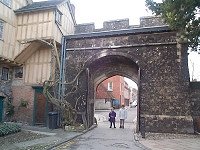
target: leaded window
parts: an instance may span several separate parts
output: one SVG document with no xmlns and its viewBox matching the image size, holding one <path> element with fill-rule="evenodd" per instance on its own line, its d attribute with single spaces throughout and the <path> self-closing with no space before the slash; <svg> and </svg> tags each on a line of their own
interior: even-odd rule
<svg viewBox="0 0 200 150">
<path fill-rule="evenodd" d="M 56 13 L 56 22 L 60 24 L 61 26 L 62 17 L 62 13 L 61 12 L 57 10 Z"/>
<path fill-rule="evenodd" d="M 2 72 L 1 79 L 4 80 L 8 80 L 9 74 L 9 69 L 5 67 L 2 68 Z"/>
<path fill-rule="evenodd" d="M 16 67 L 14 70 L 14 77 L 17 78 L 23 78 L 23 68 L 21 67 Z"/>
</svg>

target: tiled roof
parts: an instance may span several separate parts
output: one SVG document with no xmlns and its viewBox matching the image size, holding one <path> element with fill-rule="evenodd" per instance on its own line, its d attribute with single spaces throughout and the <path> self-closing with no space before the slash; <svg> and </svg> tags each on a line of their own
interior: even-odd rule
<svg viewBox="0 0 200 150">
<path fill-rule="evenodd" d="M 57 5 L 66 0 L 50 0 L 48 1 L 35 2 L 31 4 L 30 4 L 19 9 L 15 10 L 15 13 L 19 13 L 28 12 L 40 10 L 49 9 L 56 8 Z"/>
</svg>

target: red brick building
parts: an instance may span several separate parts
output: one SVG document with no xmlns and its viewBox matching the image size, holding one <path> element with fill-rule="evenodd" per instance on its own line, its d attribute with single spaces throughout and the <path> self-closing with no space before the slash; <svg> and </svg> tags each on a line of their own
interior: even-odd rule
<svg viewBox="0 0 200 150">
<path fill-rule="evenodd" d="M 129 104 L 131 96 L 131 90 L 128 85 L 126 81 L 125 83 L 124 77 L 117 75 L 118 76 L 114 76 L 105 80 L 101 83 L 99 85 L 97 88 L 96 93 L 96 103 L 95 107 L 98 108 L 106 107 L 110 107 L 114 105 L 118 105 L 119 106 L 123 104 L 124 104 L 127 106 L 129 106 Z M 102 106 L 102 105 L 106 104 L 107 102 L 107 105 L 106 106 Z M 104 104 L 102 103 L 103 101 L 104 103 Z M 101 106 L 99 106 L 100 104 Z"/>
</svg>

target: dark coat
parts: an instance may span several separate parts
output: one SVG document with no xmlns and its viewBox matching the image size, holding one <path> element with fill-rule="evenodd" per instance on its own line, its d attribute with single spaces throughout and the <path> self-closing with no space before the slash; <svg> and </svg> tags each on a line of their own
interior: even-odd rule
<svg viewBox="0 0 200 150">
<path fill-rule="evenodd" d="M 115 122 L 116 113 L 113 111 L 112 110 L 109 114 L 109 121 L 111 122 Z"/>
</svg>

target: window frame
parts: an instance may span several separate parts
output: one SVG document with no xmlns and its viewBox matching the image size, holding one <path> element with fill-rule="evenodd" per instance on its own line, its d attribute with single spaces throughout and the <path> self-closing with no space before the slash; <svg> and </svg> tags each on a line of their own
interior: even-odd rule
<svg viewBox="0 0 200 150">
<path fill-rule="evenodd" d="M 4 29 L 4 21 L 2 20 L 0 20 L 0 40 L 3 40 L 3 36 L 4 32 L 3 33 Z"/>
<path fill-rule="evenodd" d="M 8 81 L 9 79 L 9 68 L 5 67 L 2 67 L 1 78 L 1 80 Z"/>
<path fill-rule="evenodd" d="M 57 9 L 55 12 L 55 20 L 58 24 L 62 25 L 62 16 L 63 14 Z"/>
<path fill-rule="evenodd" d="M 14 76 L 13 74 L 14 78 L 15 79 L 23 79 L 23 67 L 15 67 L 14 70 Z M 19 69 L 21 70 L 18 72 L 22 72 L 21 75 L 22 76 L 16 77 L 17 72 L 15 72 Z"/>
<path fill-rule="evenodd" d="M 107 91 L 113 91 L 113 82 L 111 80 L 109 83 L 108 81 L 108 86 Z"/>
</svg>

